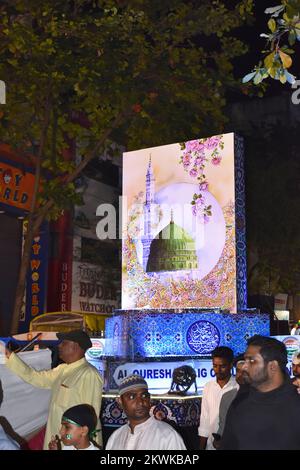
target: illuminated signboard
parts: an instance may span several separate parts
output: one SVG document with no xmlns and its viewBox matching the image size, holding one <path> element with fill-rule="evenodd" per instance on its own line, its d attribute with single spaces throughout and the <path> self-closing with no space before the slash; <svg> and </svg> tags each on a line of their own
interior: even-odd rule
<svg viewBox="0 0 300 470">
<path fill-rule="evenodd" d="M 34 237 L 34 239 L 32 243 L 30 263 L 26 279 L 26 308 L 25 317 L 20 319 L 20 330 L 25 331 L 29 326 L 30 321 L 37 316 L 45 313 L 46 280 L 47 276 L 48 258 L 48 245 L 49 239 L 48 222 L 44 222 L 41 227 L 38 235 Z M 24 224 L 24 231 L 26 234 L 26 227 L 27 221 Z"/>
<path fill-rule="evenodd" d="M 25 172 L 15 167 L 0 161 L 0 202 L 23 210 L 29 210 L 31 203 L 34 184 L 34 175 L 29 172 Z"/>
<path fill-rule="evenodd" d="M 242 141 L 232 133 L 201 139 L 124 153 L 123 164 L 123 236 L 122 309 L 219 307 L 233 312 L 246 307 L 246 267 L 245 244 L 243 154 Z"/>
</svg>

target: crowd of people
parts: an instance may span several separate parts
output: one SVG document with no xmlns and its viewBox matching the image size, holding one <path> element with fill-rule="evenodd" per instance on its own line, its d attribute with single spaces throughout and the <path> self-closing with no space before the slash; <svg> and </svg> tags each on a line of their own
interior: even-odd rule
<svg viewBox="0 0 300 470">
<path fill-rule="evenodd" d="M 247 341 L 247 348 L 244 353 L 235 358 L 231 349 L 225 346 L 217 347 L 212 354 L 212 367 L 216 376 L 204 386 L 202 398 L 199 428 L 199 450 L 241 450 L 252 449 L 263 450 L 300 449 L 300 351 L 296 351 L 292 360 L 292 379 L 287 372 L 287 350 L 283 343 L 274 338 L 255 335 Z M 98 450 L 103 449 L 100 420 L 100 413 L 103 381 L 97 370 L 85 360 L 85 351 L 92 346 L 89 336 L 81 330 L 76 330 L 66 333 L 58 333 L 60 358 L 63 362 L 50 370 L 36 371 L 23 362 L 18 355 L 7 350 L 6 366 L 25 381 L 37 387 L 52 389 L 47 423 L 44 435 L 44 450 Z M 105 445 L 105 450 L 186 450 L 186 445 L 178 429 L 150 415 L 151 404 L 147 381 L 139 375 L 134 374 L 127 377 L 120 383 L 117 401 L 127 417 L 127 423 L 113 432 Z M 23 447 L 0 424 L 0 450 L 18 450 Z M 0 406 L 3 398 L 3 393 L 0 381 Z M 235 367 L 236 375 L 231 375 Z"/>
</svg>

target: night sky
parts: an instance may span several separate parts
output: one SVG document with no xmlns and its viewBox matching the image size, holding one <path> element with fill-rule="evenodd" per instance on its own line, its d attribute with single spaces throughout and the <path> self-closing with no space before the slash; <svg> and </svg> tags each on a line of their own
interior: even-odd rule
<svg viewBox="0 0 300 470">
<path fill-rule="evenodd" d="M 300 219 L 299 215 L 300 195 L 300 152 L 299 143 L 300 105 L 294 105 L 291 99 L 293 90 L 289 84 L 282 85 L 278 80 L 266 79 L 267 88 L 262 99 L 236 93 L 226 97 L 229 107 L 240 103 L 243 107 L 243 117 L 252 127 L 252 131 L 246 130 L 240 122 L 228 121 L 227 130 L 237 132 L 245 138 L 246 210 L 246 225 L 248 257 L 250 250 L 257 249 L 258 257 L 256 261 L 261 262 L 270 267 L 270 273 L 279 273 L 283 279 L 279 288 L 283 292 L 300 292 Z M 264 14 L 265 9 L 281 3 L 277 0 L 255 0 L 255 20 L 253 24 L 240 29 L 238 36 L 247 43 L 250 49 L 247 54 L 236 60 L 235 65 L 236 78 L 241 78 L 252 70 L 261 60 L 261 52 L 265 47 L 265 38 L 259 38 L 260 33 L 267 32 L 269 15 Z M 294 45 L 295 52 L 291 72 L 300 80 L 299 54 L 300 43 Z M 248 282 L 250 293 L 257 293 Z M 257 115 L 252 111 L 257 107 Z M 251 264 L 248 259 L 248 272 Z"/>
</svg>

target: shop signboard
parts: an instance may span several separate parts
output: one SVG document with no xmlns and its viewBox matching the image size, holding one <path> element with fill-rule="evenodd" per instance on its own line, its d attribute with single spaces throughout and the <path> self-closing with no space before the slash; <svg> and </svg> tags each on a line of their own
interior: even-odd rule
<svg viewBox="0 0 300 470">
<path fill-rule="evenodd" d="M 118 308 L 117 295 L 114 283 L 109 281 L 101 266 L 94 265 L 90 263 L 85 263 L 74 261 L 73 266 L 72 300 L 72 311 L 78 311 L 92 313 L 112 314 L 115 309 Z"/>
<path fill-rule="evenodd" d="M 283 336 L 285 335 L 278 335 L 280 336 L 275 336 L 273 337 L 277 339 L 285 344 L 287 350 L 288 358 L 287 368 L 289 372 L 290 375 L 292 375 L 292 357 L 294 353 L 298 351 L 300 352 L 300 335 L 289 335 Z"/>
<path fill-rule="evenodd" d="M 34 184 L 34 174 L 25 171 L 1 161 L 0 164 L 0 203 L 26 211 L 30 209 L 32 199 Z"/>
<path fill-rule="evenodd" d="M 46 293 L 47 265 L 48 267 L 48 247 L 49 239 L 48 222 L 44 222 L 41 227 L 39 232 L 32 242 L 30 263 L 26 280 L 26 303 L 25 316 L 21 317 L 19 324 L 19 331 L 20 333 L 28 331 L 30 322 L 35 317 L 44 313 Z"/>
</svg>

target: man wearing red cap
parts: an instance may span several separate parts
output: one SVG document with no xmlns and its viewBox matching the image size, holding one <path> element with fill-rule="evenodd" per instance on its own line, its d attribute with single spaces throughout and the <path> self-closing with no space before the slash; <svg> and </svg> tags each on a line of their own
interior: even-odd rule
<svg viewBox="0 0 300 470">
<path fill-rule="evenodd" d="M 65 362 L 53 369 L 42 371 L 37 371 L 27 365 L 14 353 L 7 350 L 6 353 L 7 359 L 6 364 L 9 369 L 15 373 L 26 382 L 34 386 L 41 388 L 51 389 L 51 396 L 45 437 L 44 442 L 44 450 L 48 449 L 48 445 L 52 435 L 58 434 L 61 424 L 61 417 L 66 410 L 71 407 L 82 403 L 86 403 L 93 406 L 98 417 L 98 422 L 97 427 L 99 427 L 99 419 L 101 403 L 103 381 L 96 368 L 89 364 L 85 358 L 85 353 L 92 345 L 90 338 L 84 331 L 78 330 L 74 330 L 67 333 L 58 333 L 57 336 L 61 341 L 58 347 L 60 358 Z M 102 435 L 98 435 L 98 444 L 102 445 Z"/>
</svg>

